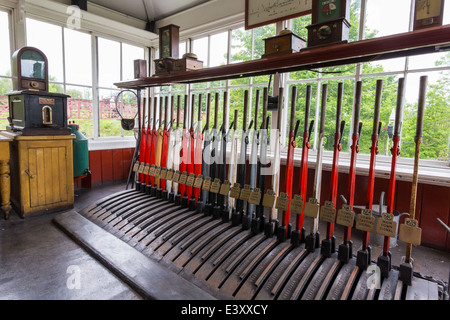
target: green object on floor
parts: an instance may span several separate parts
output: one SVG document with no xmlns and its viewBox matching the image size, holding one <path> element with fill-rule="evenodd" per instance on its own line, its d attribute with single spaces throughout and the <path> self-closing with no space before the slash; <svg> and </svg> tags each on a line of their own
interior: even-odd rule
<svg viewBox="0 0 450 320">
<path fill-rule="evenodd" d="M 85 175 L 89 173 L 89 157 L 88 144 L 88 140 L 79 130 L 79 125 L 73 123 L 69 123 L 69 126 L 72 130 L 72 134 L 74 134 L 75 138 L 73 141 L 73 165 L 74 177 L 80 177 Z"/>
</svg>

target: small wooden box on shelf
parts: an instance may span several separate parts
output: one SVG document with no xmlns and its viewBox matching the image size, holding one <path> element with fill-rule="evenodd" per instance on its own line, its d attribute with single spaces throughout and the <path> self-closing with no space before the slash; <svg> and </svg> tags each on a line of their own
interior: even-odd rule
<svg viewBox="0 0 450 320">
<path fill-rule="evenodd" d="M 167 58 L 155 60 L 155 75 L 173 74 L 174 73 L 190 71 L 199 70 L 203 68 L 203 61 L 198 61 L 196 54 L 187 53 L 180 59 Z"/>
<path fill-rule="evenodd" d="M 269 57 L 274 55 L 299 52 L 302 48 L 306 47 L 306 41 L 302 38 L 293 33 L 289 30 L 282 30 L 278 36 L 268 38 L 264 39 L 265 43 L 265 54 L 261 56 L 264 58 Z"/>
<path fill-rule="evenodd" d="M 191 53 L 190 53 L 183 55 L 182 59 L 179 59 L 174 61 L 173 60 L 171 73 L 182 72 L 188 71 L 199 70 L 203 68 L 203 61 L 198 60 L 196 55 Z"/>
</svg>

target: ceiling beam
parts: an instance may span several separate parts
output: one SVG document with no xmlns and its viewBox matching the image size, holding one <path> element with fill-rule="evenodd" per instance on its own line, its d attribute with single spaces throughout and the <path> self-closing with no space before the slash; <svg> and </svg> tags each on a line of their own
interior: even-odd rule
<svg viewBox="0 0 450 320">
<path fill-rule="evenodd" d="M 155 13 L 153 0 L 142 0 L 145 8 L 148 19 L 148 21 L 154 21 L 155 19 Z"/>
</svg>

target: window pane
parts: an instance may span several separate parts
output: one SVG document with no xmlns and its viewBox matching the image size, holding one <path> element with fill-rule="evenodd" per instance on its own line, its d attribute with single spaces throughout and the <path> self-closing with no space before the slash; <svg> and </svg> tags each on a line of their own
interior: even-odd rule
<svg viewBox="0 0 450 320">
<path fill-rule="evenodd" d="M 145 57 L 144 48 L 122 43 L 122 57 L 123 75 L 123 79 L 124 81 L 129 80 L 133 80 L 134 78 L 134 60 L 140 59 L 144 59 Z"/>
<path fill-rule="evenodd" d="M 65 28 L 64 30 L 65 52 L 66 82 L 71 84 L 92 85 L 92 62 L 91 39 L 91 35 Z"/>
<path fill-rule="evenodd" d="M 137 102 L 136 95 L 130 92 L 121 93 L 117 90 L 107 90 L 103 89 L 99 91 L 100 119 L 100 137 L 125 136 L 133 135 L 132 131 L 124 131 L 121 126 L 121 117 L 118 112 L 126 119 L 131 119 L 135 118 L 137 111 Z"/>
<path fill-rule="evenodd" d="M 292 29 L 293 33 L 302 38 L 306 40 L 308 35 L 308 31 L 305 27 L 311 24 L 311 15 L 305 15 L 307 16 L 303 16 L 293 19 L 292 22 Z"/>
<path fill-rule="evenodd" d="M 200 83 L 196 83 L 192 84 L 192 89 L 206 89 L 208 85 L 208 83 L 206 82 L 198 82 Z"/>
<path fill-rule="evenodd" d="M 49 80 L 56 81 L 62 82 L 63 80 L 62 34 L 62 28 L 58 26 L 28 18 L 26 20 L 27 45 L 41 49 L 47 57 L 49 64 Z M 53 41 L 49 41 L 50 38 Z"/>
<path fill-rule="evenodd" d="M 314 79 L 318 77 L 318 73 L 313 71 L 307 70 L 303 70 L 305 71 L 299 71 L 290 73 L 290 79 L 293 80 L 299 80 Z"/>
<path fill-rule="evenodd" d="M 217 80 L 219 81 L 214 81 L 210 82 L 210 87 L 213 88 L 218 88 L 225 87 L 226 85 L 226 80 Z"/>
<path fill-rule="evenodd" d="M 246 30 L 243 28 L 239 28 L 241 29 L 236 29 L 232 30 L 231 41 L 231 63 L 247 61 L 251 60 L 252 36 L 251 30 Z"/>
<path fill-rule="evenodd" d="M 380 155 L 390 154 L 390 140 L 388 140 L 387 128 L 390 122 L 390 118 L 395 109 L 397 98 L 398 76 L 387 76 L 383 77 L 371 77 L 363 78 L 362 83 L 362 90 L 360 120 L 363 124 L 362 131 L 359 144 L 360 148 L 360 153 L 366 154 L 370 154 L 370 148 L 372 144 L 371 137 L 372 136 L 374 123 L 373 123 L 375 99 L 376 87 L 377 80 L 383 80 L 383 88 L 380 115 L 380 122 L 382 122 L 382 129 L 380 133 L 378 146 Z"/>
<path fill-rule="evenodd" d="M 261 128 L 261 127 L 263 120 L 263 98 L 264 88 L 267 86 L 263 86 L 261 87 L 253 87 L 253 92 L 252 101 L 253 111 L 251 115 L 250 116 L 250 120 L 255 119 L 255 113 L 254 108 L 256 105 L 256 97 L 258 90 L 259 92 L 259 99 L 258 114 L 258 118 L 257 129 Z"/>
<path fill-rule="evenodd" d="M 241 77 L 234 79 L 230 80 L 230 84 L 231 86 L 244 85 L 250 84 L 250 77 Z"/>
<path fill-rule="evenodd" d="M 444 4 L 444 12 L 443 23 L 444 25 L 449 24 L 450 24 L 450 7 L 447 3 L 445 6 Z"/>
<path fill-rule="evenodd" d="M 100 123 L 100 136 L 103 137 L 117 136 L 121 136 L 121 129 L 120 118 L 116 111 L 115 98 L 119 93 L 121 91 L 113 90 L 108 90 L 101 89 L 99 92 Z"/>
<path fill-rule="evenodd" d="M 185 95 L 183 94 L 173 94 L 174 100 L 174 111 L 176 115 L 174 118 L 179 120 L 179 128 L 183 127 L 184 116 L 185 104 Z M 157 104 L 159 110 L 159 103 L 160 99 L 159 96 L 153 96 L 156 97 L 158 101 Z M 180 112 L 178 115 L 177 111 L 179 107 Z M 178 103 L 178 99 L 180 99 L 180 106 Z M 176 127 L 176 121 L 175 119 L 174 127 Z M 154 104 L 153 102 L 153 106 L 154 108 Z"/>
<path fill-rule="evenodd" d="M 186 89 L 184 84 L 179 84 L 177 85 L 173 85 L 171 88 L 171 92 L 174 93 L 174 92 L 179 93 L 184 93 Z"/>
<path fill-rule="evenodd" d="M 9 112 L 8 99 L 6 95 L 4 94 L 12 91 L 12 82 L 10 79 L 4 78 L 0 78 L 0 129 L 5 129 L 8 124 L 7 117 L 9 116 Z"/>
<path fill-rule="evenodd" d="M 228 32 L 224 32 L 210 36 L 210 44 L 211 48 L 210 53 L 210 66 L 213 67 L 217 66 L 226 65 L 227 63 L 228 40 Z"/>
<path fill-rule="evenodd" d="M 327 78 L 331 78 L 337 76 L 341 76 L 354 75 L 356 71 L 356 65 L 352 64 L 353 65 L 346 65 L 331 67 L 323 68 L 319 74 L 322 77 Z"/>
<path fill-rule="evenodd" d="M 11 79 L 7 78 L 0 78 L 0 96 L 4 96 L 4 94 L 12 91 L 12 83 Z"/>
<path fill-rule="evenodd" d="M 79 129 L 86 137 L 91 138 L 93 137 L 93 115 L 92 92 L 92 88 L 88 87 L 67 86 L 66 94 L 70 96 L 68 99 L 68 121 L 73 121 L 79 125 Z"/>
<path fill-rule="evenodd" d="M 415 73 L 409 75 L 406 82 L 406 99 L 402 133 L 401 147 L 402 157 L 406 157 L 410 158 L 414 157 L 415 144 L 414 141 L 416 130 L 418 93 L 419 91 L 420 77 L 424 75 L 428 76 L 428 81 L 426 105 L 424 121 L 423 139 L 420 155 L 421 159 L 430 159 L 448 161 L 450 158 L 450 93 L 450 71 L 440 72 Z"/>
<path fill-rule="evenodd" d="M 202 98 L 201 110 L 202 108 L 201 116 L 201 120 L 202 130 L 205 125 L 206 117 L 206 109 L 207 91 L 196 91 L 191 94 L 190 98 L 191 100 L 189 108 L 189 109 L 191 113 L 192 100 L 192 96 L 194 96 L 194 118 L 193 122 L 194 126 L 196 126 L 198 121 L 198 111 L 200 99 L 200 94 Z M 176 110 L 173 111 L 176 113 Z M 170 102 L 170 98 L 169 96 L 169 100 Z M 169 105 L 170 107 L 170 103 L 169 101 Z M 189 114 L 190 118 L 191 114 Z M 190 122 L 191 126 L 192 122 Z"/>
<path fill-rule="evenodd" d="M 10 61 L 11 63 L 10 40 L 10 35 L 8 13 L 0 11 L 0 42 L 2 46 L 2 50 L 0 50 L 0 75 L 6 75 L 11 76 L 11 66 Z"/>
<path fill-rule="evenodd" d="M 270 24 L 272 25 L 269 25 L 257 28 L 254 29 L 254 50 L 253 59 L 260 59 L 263 54 L 265 53 L 265 43 L 264 39 L 272 37 L 276 35 L 275 30 L 276 32 L 275 24 Z M 251 49 L 251 44 L 249 48 Z"/>
<path fill-rule="evenodd" d="M 233 88 L 229 90 L 229 115 L 234 118 L 234 110 L 238 110 L 238 118 L 237 129 L 242 129 L 243 124 L 244 108 L 244 95 L 246 90 L 251 91 L 246 88 Z M 249 110 L 247 118 L 247 127 L 254 115 L 252 117 L 250 110 Z M 252 97 L 249 97 L 249 102 L 251 101 Z M 219 113 L 221 113 L 221 108 L 219 108 Z M 221 121 L 219 117 L 219 124 Z M 223 95 L 221 92 L 221 98 Z"/>
<path fill-rule="evenodd" d="M 268 84 L 270 80 L 270 76 L 266 75 L 268 76 L 261 76 L 253 77 L 253 83 L 256 84 Z"/>
<path fill-rule="evenodd" d="M 366 16 L 365 37 L 367 39 L 401 33 L 408 32 L 409 27 L 411 0 L 367 0 Z"/>
<path fill-rule="evenodd" d="M 197 39 L 193 41 L 193 53 L 195 53 L 200 61 L 203 61 L 203 65 L 204 67 L 208 67 L 208 37 L 204 37 L 204 38 Z"/>
<path fill-rule="evenodd" d="M 115 88 L 114 83 L 121 81 L 120 74 L 120 43 L 118 42 L 101 38 L 98 38 L 98 45 L 99 83 L 99 87 Z"/>
<path fill-rule="evenodd" d="M 359 41 L 359 32 L 360 16 L 361 0 L 351 0 L 350 11 L 350 21 L 349 21 L 351 25 L 349 33 L 349 42 Z"/>
<path fill-rule="evenodd" d="M 337 101 L 338 83 L 341 82 L 344 84 L 344 89 L 341 119 L 346 122 L 346 124 L 342 140 L 344 153 L 349 151 L 349 137 L 353 105 L 354 90 L 355 88 L 354 79 L 347 79 L 345 80 L 334 80 L 324 81 L 320 83 L 320 87 L 324 83 L 328 83 L 328 91 L 327 110 L 325 128 L 324 149 L 332 151 L 334 143 L 334 138 L 336 130 L 336 111 Z"/>
<path fill-rule="evenodd" d="M 49 92 L 56 93 L 64 93 L 64 85 L 59 83 L 54 83 L 50 82 L 49 85 Z"/>
<path fill-rule="evenodd" d="M 310 113 L 310 117 L 308 125 L 314 119 L 316 107 L 317 91 L 317 82 L 310 83 L 294 84 L 297 88 L 297 99 L 296 106 L 295 119 L 294 126 L 297 120 L 301 121 L 300 122 L 298 133 L 296 141 L 298 148 L 302 148 L 304 127 L 305 125 L 305 112 L 306 100 L 307 86 L 311 84 L 311 98 Z M 290 128 L 291 110 L 292 86 L 289 86 L 287 110 L 286 133 L 286 145 L 288 145 Z M 312 133 L 311 138 L 311 143 L 313 146 L 314 136 Z M 296 129 L 294 127 L 292 130 Z"/>
<path fill-rule="evenodd" d="M 438 66 L 449 66 L 448 62 L 447 64 L 443 63 L 445 61 L 445 57 L 448 56 L 448 52 L 437 52 L 439 53 L 426 54 L 428 55 L 411 56 L 409 59 L 409 69 L 411 70 L 413 69 L 430 68 Z"/>
<path fill-rule="evenodd" d="M 180 42 L 179 47 L 179 58 L 183 58 L 182 57 L 186 52 L 186 42 L 184 41 L 182 42 Z"/>
<path fill-rule="evenodd" d="M 388 72 L 392 72 L 403 71 L 405 68 L 405 58 L 397 58 L 393 59 L 381 60 L 378 61 L 366 63 L 363 64 L 363 71 L 361 71 L 365 74 L 373 73 Z"/>
<path fill-rule="evenodd" d="M 117 99 L 117 108 L 121 114 L 124 119 L 136 119 L 135 124 L 136 128 L 138 128 L 138 124 L 136 121 L 138 120 L 137 115 L 138 110 L 137 103 L 137 95 L 131 92 L 123 92 Z M 131 130 L 123 130 L 121 127 L 121 136 L 134 136 L 134 132 Z M 141 112 L 143 112 L 143 109 L 141 105 Z"/>
</svg>

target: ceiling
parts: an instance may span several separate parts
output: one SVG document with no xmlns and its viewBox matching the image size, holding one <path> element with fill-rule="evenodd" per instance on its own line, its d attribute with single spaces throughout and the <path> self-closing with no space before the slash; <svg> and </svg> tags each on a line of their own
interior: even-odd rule
<svg viewBox="0 0 450 320">
<path fill-rule="evenodd" d="M 91 2 L 121 13 L 146 21 L 156 21 L 201 4 L 211 0 L 129 0 L 125 1 L 121 0 L 88 0 Z"/>
</svg>

